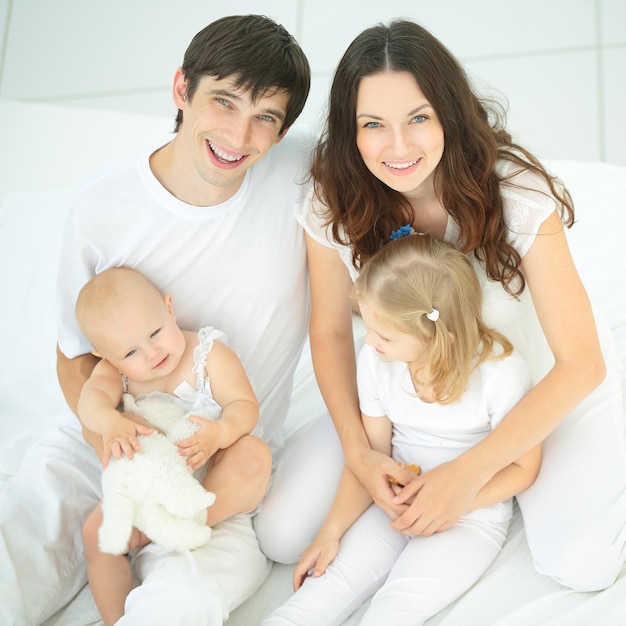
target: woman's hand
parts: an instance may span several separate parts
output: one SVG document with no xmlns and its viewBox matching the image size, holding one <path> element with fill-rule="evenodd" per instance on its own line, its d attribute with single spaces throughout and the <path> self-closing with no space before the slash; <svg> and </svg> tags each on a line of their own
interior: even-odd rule
<svg viewBox="0 0 626 626">
<path fill-rule="evenodd" d="M 418 536 L 428 536 L 446 529 L 456 523 L 466 512 L 470 511 L 477 494 L 482 486 L 471 473 L 467 471 L 463 464 L 455 460 L 440 465 L 407 483 L 398 493 L 393 500 L 394 506 L 403 505 L 407 509 L 392 522 L 392 527 L 405 535 Z"/>
<path fill-rule="evenodd" d="M 339 537 L 329 532 L 324 532 L 322 529 L 313 542 L 304 552 L 293 572 L 293 583 L 294 591 L 297 591 L 302 585 L 307 576 L 319 577 L 325 572 L 327 567 L 334 559 L 338 553 L 339 545 Z"/>
</svg>

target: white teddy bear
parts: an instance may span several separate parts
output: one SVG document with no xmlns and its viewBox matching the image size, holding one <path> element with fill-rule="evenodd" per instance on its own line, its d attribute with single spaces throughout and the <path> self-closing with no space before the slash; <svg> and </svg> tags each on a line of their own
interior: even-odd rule
<svg viewBox="0 0 626 626">
<path fill-rule="evenodd" d="M 112 458 L 102 473 L 103 498 L 102 503 L 103 520 L 99 532 L 99 547 L 102 552 L 121 554 L 127 551 L 133 525 L 144 533 L 155 543 L 170 550 L 181 551 L 191 550 L 208 542 L 212 531 L 206 524 L 206 509 L 214 503 L 216 495 L 205 490 L 194 476 L 184 457 L 179 453 L 176 443 L 193 435 L 199 426 L 185 419 L 191 414 L 203 416 L 201 411 L 186 412 L 176 400 L 163 394 L 154 394 L 135 399 L 129 394 L 124 394 L 123 401 L 124 411 L 140 415 L 165 434 L 155 431 L 150 435 L 139 435 L 141 447 L 132 460 L 124 456 L 119 459 Z"/>
</svg>

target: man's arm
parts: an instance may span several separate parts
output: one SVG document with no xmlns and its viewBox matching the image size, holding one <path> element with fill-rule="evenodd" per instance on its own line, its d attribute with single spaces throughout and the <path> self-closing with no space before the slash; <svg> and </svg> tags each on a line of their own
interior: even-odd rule
<svg viewBox="0 0 626 626">
<path fill-rule="evenodd" d="M 100 359 L 91 354 L 87 354 L 81 355 L 72 359 L 67 358 L 57 346 L 57 377 L 63 394 L 68 405 L 75 415 L 78 415 L 78 402 L 83 385 L 90 376 L 99 360 Z M 84 427 L 83 424 L 83 437 L 88 444 L 94 449 L 100 458 L 102 458 L 103 445 L 102 444 L 102 437 Z"/>
</svg>

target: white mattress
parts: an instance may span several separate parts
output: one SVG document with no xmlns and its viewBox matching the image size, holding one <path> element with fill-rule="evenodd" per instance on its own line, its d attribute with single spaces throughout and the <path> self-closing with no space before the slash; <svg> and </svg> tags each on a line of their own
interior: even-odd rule
<svg viewBox="0 0 626 626">
<path fill-rule="evenodd" d="M 62 219 L 70 194 L 70 189 L 41 189 L 34 169 L 32 190 L 23 189 L 7 193 L 0 210 L 0 292 L 4 299 L 0 315 L 0 493 L 18 466 L 24 451 L 64 405 L 55 377 L 54 285 Z M 575 593 L 536 573 L 531 562 L 519 513 L 517 512 L 503 551 L 479 582 L 460 599 L 428 622 L 428 626 L 586 626 L 590 625 L 621 626 L 626 625 L 626 568 L 613 587 L 598 593 Z M 552 162 L 548 165 L 564 179 L 575 199 L 578 223 L 569 235 L 576 262 L 593 300 L 603 309 L 610 322 L 622 361 L 626 363 L 626 261 L 621 253 L 623 233 L 626 229 L 626 168 L 597 163 Z M 291 592 L 291 567 L 276 565 L 258 592 L 231 615 L 227 626 L 254 626 Z M 311 418 L 324 412 L 312 371 L 309 353 L 306 349 L 296 375 L 293 402 L 285 429 L 290 440 L 299 435 Z M 87 586 L 57 614 L 44 623 L 48 626 L 83 626 L 101 623 Z M 49 146 L 49 162 L 60 168 L 54 146 Z M 11 180 L 0 179 L 0 192 L 11 189 Z M 345 624 L 358 624 L 359 610 Z M 46 161 L 37 165 L 45 170 Z"/>
</svg>

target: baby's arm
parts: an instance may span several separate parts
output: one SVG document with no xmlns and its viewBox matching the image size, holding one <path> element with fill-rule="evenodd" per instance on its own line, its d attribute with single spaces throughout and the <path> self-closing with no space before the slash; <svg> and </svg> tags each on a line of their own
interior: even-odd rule
<svg viewBox="0 0 626 626">
<path fill-rule="evenodd" d="M 337 554 L 341 537 L 373 501 L 369 493 L 347 466 L 343 471 L 335 499 L 328 515 L 312 544 L 306 549 L 293 573 L 293 583 L 295 591 L 300 587 L 311 570 L 314 577 L 321 576 Z M 373 418 L 362 415 L 363 424 L 372 448 L 387 455 L 391 454 L 391 422 L 386 418 Z"/>
<path fill-rule="evenodd" d="M 94 369 L 91 375 L 82 388 L 77 407 L 79 418 L 85 427 L 101 436 L 104 448 L 102 457 L 103 465 L 107 465 L 112 454 L 118 460 L 123 454 L 132 459 L 134 451 L 141 449 L 136 434 L 150 434 L 152 429 L 141 425 L 122 416 L 117 410 L 123 391 L 123 386 L 120 374 L 107 360 L 101 360 Z"/>
<path fill-rule="evenodd" d="M 188 462 L 194 470 L 203 465 L 217 450 L 228 448 L 244 435 L 249 434 L 257 425 L 259 414 L 258 402 L 240 359 L 229 347 L 219 341 L 215 341 L 206 361 L 206 372 L 210 380 L 211 388 L 214 397 L 222 409 L 221 419 L 215 421 L 195 416 L 188 419 L 200 426 L 196 434 L 178 444 L 182 454 L 188 458 Z"/>
<path fill-rule="evenodd" d="M 481 489 L 476 496 L 470 510 L 474 510 L 505 501 L 530 487 L 534 482 L 539 472 L 541 464 L 541 445 L 536 445 L 515 461 L 497 472 Z"/>
</svg>

